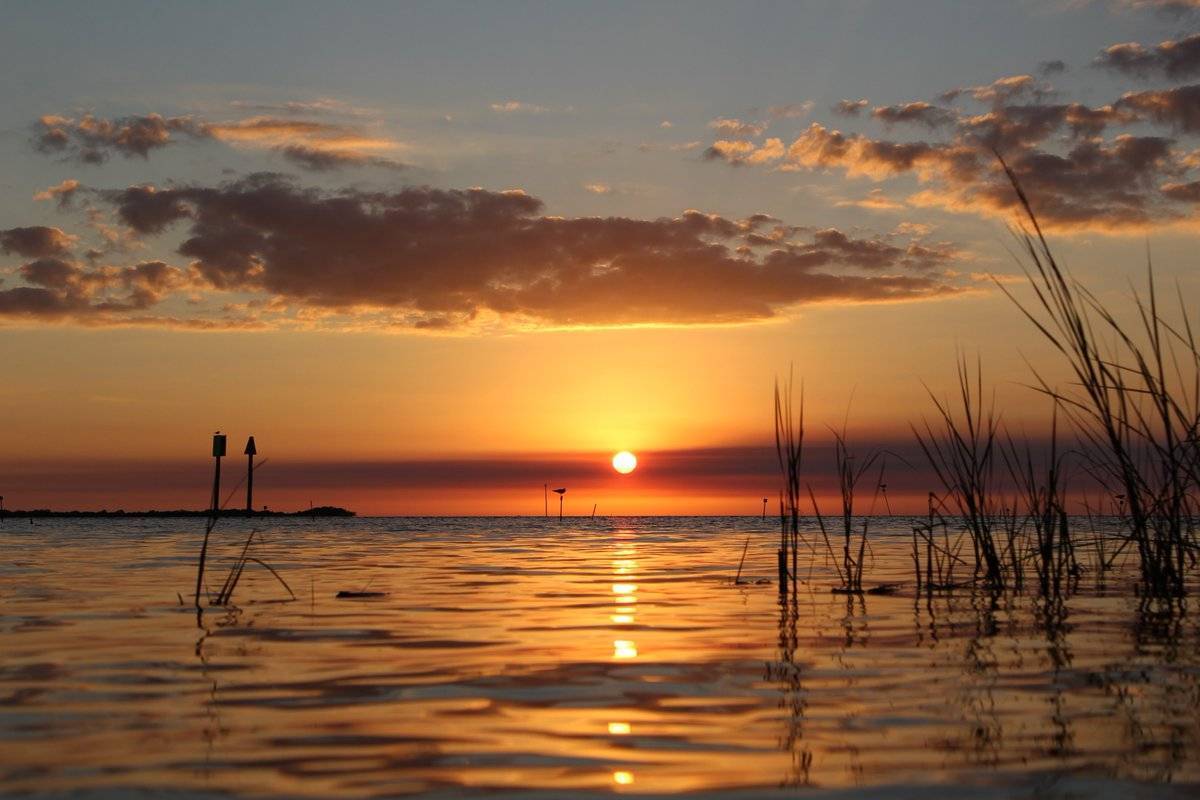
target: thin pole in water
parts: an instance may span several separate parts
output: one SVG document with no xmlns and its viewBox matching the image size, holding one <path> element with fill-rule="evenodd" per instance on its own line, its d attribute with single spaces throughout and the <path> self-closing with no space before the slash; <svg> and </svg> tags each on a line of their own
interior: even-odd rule
<svg viewBox="0 0 1200 800">
<path fill-rule="evenodd" d="M 215 524 L 219 511 L 220 471 L 221 459 L 226 453 L 226 436 L 218 432 L 213 436 L 212 453 L 215 463 L 214 480 L 210 508 L 210 515 L 206 528 L 198 563 L 197 580 L 195 594 L 195 603 L 198 613 L 201 611 L 201 595 L 207 548 L 210 533 Z"/>
<path fill-rule="evenodd" d="M 544 483 L 544 516 L 548 518 L 548 484 Z"/>
<path fill-rule="evenodd" d="M 743 550 L 735 578 L 734 585 L 740 584 L 740 576 L 748 548 L 749 541 L 749 537 L 746 538 Z"/>
<path fill-rule="evenodd" d="M 253 514 L 253 485 L 254 457 L 257 453 L 254 436 L 250 436 L 244 449 L 244 453 L 248 458 L 247 486 L 246 501 L 246 512 L 248 516 Z"/>
<path fill-rule="evenodd" d="M 594 519 L 597 505 L 595 502 L 593 508 L 591 515 L 591 518 Z"/>
<path fill-rule="evenodd" d="M 762 520 L 765 520 L 766 510 L 767 510 L 768 498 L 763 498 L 762 503 L 763 503 L 762 516 Z"/>
</svg>

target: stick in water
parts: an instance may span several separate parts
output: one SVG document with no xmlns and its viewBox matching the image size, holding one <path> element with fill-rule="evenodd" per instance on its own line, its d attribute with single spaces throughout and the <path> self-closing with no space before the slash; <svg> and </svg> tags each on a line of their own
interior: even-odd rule
<svg viewBox="0 0 1200 800">
<path fill-rule="evenodd" d="M 749 541 L 749 537 L 747 537 L 741 558 L 735 578 L 735 585 L 740 583 L 740 575 L 742 570 L 748 547 Z"/>
</svg>

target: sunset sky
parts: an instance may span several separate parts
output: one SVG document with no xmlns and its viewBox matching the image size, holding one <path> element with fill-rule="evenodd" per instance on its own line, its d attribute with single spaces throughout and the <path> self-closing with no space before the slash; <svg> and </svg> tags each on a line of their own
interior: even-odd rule
<svg viewBox="0 0 1200 800">
<path fill-rule="evenodd" d="M 1200 199 L 1200 3 L 1166 0 L 729 3 L 496 3 L 8 4 L 0 34 L 0 421 L 0 492 L 7 508 L 203 507 L 207 499 L 208 436 L 224 430 L 236 454 L 250 433 L 269 462 L 255 478 L 260 502 L 283 510 L 330 503 L 385 514 L 543 513 L 543 484 L 568 486 L 567 513 L 753 513 L 778 490 L 772 448 L 772 383 L 792 366 L 805 385 L 808 423 L 817 446 L 846 420 L 853 443 L 888 447 L 917 465 L 889 476 L 898 508 L 920 508 L 928 488 L 909 430 L 954 383 L 956 352 L 980 357 L 1008 424 L 1035 436 L 1046 428 L 1049 404 L 1029 389 L 1029 364 L 1061 380 L 1055 358 L 990 279 L 1016 281 L 1013 197 L 990 152 L 999 149 L 1023 181 L 1058 253 L 1077 277 L 1114 303 L 1143 278 L 1148 249 L 1160 281 L 1196 297 L 1195 237 Z M 622 448 L 639 454 L 639 469 L 618 477 L 608 459 Z"/>
</svg>

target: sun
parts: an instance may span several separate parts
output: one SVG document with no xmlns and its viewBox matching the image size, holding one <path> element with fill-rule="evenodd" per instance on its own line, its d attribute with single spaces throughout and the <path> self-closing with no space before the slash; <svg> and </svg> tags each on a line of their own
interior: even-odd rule
<svg viewBox="0 0 1200 800">
<path fill-rule="evenodd" d="M 624 474 L 630 474 L 637 466 L 637 457 L 632 453 L 628 451 L 620 451 L 613 456 L 612 461 L 613 468 L 619 473 Z"/>
</svg>

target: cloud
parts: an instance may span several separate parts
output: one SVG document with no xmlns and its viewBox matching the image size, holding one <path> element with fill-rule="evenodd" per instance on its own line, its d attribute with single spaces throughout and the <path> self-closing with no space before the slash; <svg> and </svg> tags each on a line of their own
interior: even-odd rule
<svg viewBox="0 0 1200 800">
<path fill-rule="evenodd" d="M 1192 181 L 1185 183 L 1167 183 L 1161 186 L 1163 194 L 1175 200 L 1192 203 L 1200 203 L 1200 181 Z"/>
<path fill-rule="evenodd" d="M 60 116 L 44 116 L 34 125 L 33 144 L 37 150 L 87 164 L 103 164 L 112 154 L 148 158 L 150 153 L 178 143 L 181 139 L 195 141 L 219 141 L 235 146 L 264 148 L 276 151 L 293 163 L 310 170 L 323 171 L 349 166 L 378 166 L 402 169 L 402 163 L 380 153 L 395 151 L 401 146 L 391 138 L 369 135 L 361 127 L 332 122 L 267 116 L 257 116 L 231 121 L 209 121 L 190 116 L 168 118 L 157 114 L 109 119 L 98 118 L 88 114 L 77 120 Z"/>
<path fill-rule="evenodd" d="M 902 123 L 917 123 L 932 129 L 946 125 L 954 121 L 955 117 L 953 113 L 947 110 L 922 101 L 917 101 L 898 105 L 876 107 L 872 112 L 872 117 L 883 122 L 889 126 Z"/>
<path fill-rule="evenodd" d="M 1033 76 L 1026 74 L 1001 77 L 990 84 L 985 85 L 955 88 L 941 93 L 938 98 L 945 102 L 953 102 L 965 95 L 981 103 L 997 105 L 1004 104 L 1021 97 L 1047 94 L 1049 90 L 1045 87 L 1039 86 Z"/>
<path fill-rule="evenodd" d="M 205 138 L 203 126 L 191 117 L 166 117 L 156 114 L 124 117 L 110 120 L 88 114 L 77 120 L 57 115 L 47 115 L 40 118 L 33 126 L 33 143 L 36 149 L 44 153 L 62 154 L 68 158 L 89 164 L 103 163 L 114 152 L 127 157 L 139 156 L 145 160 L 151 151 L 165 147 L 172 142 L 175 135 L 182 135 L 194 138 Z"/>
<path fill-rule="evenodd" d="M 1169 78 L 1187 78 L 1200 74 L 1200 34 L 1194 34 L 1179 40 L 1167 40 L 1149 49 L 1135 42 L 1115 44 L 1103 50 L 1095 60 L 1096 65 L 1127 74 L 1145 78 L 1153 74 L 1161 74 Z"/>
<path fill-rule="evenodd" d="M 1200 83 L 1169 89 L 1127 93 L 1114 104 L 1115 109 L 1129 111 L 1134 118 L 1152 121 L 1167 125 L 1178 131 L 1186 133 L 1200 133 Z"/>
<path fill-rule="evenodd" d="M 1052 60 L 1046 60 L 1039 62 L 1037 72 L 1043 76 L 1048 76 L 1058 74 L 1062 74 L 1068 71 L 1068 66 L 1063 60 L 1057 59 Z"/>
<path fill-rule="evenodd" d="M 261 103 L 245 101 L 233 101 L 229 103 L 232 108 L 270 113 L 280 113 L 300 115 L 327 114 L 355 115 L 363 112 L 342 101 L 331 98 L 319 98 L 311 101 L 290 101 L 279 103 Z"/>
<path fill-rule="evenodd" d="M 550 109 L 539 105 L 513 100 L 507 100 L 490 104 L 490 108 L 493 112 L 502 113 L 544 113 Z"/>
<path fill-rule="evenodd" d="M 191 281 L 184 271 L 159 261 L 147 261 L 124 267 L 110 266 L 86 267 L 71 259 L 55 256 L 45 256 L 23 264 L 16 273 L 29 285 L 0 291 L 0 317 L 18 317 L 42 319 L 60 319 L 68 317 L 90 323 L 129 321 L 121 313 L 145 309 L 159 302 L 170 293 L 191 285 Z"/>
<path fill-rule="evenodd" d="M 721 135 L 737 137 L 759 137 L 767 127 L 764 123 L 748 122 L 735 118 L 718 118 L 708 122 L 708 127 L 714 129 Z"/>
<path fill-rule="evenodd" d="M 69 254 L 77 238 L 66 233 L 57 227 L 31 226 L 0 230 L 0 251 L 28 258 L 38 258 L 55 257 Z"/>
<path fill-rule="evenodd" d="M 673 127 L 673 123 L 668 120 L 663 120 L 659 125 L 659 127 L 665 129 L 669 129 Z"/>
<path fill-rule="evenodd" d="M 1200 9 L 1200 0 L 1115 0 L 1114 5 L 1133 10 L 1151 10 L 1159 12 L 1167 16 L 1180 17 Z"/>
<path fill-rule="evenodd" d="M 794 119 L 803 117 L 810 113 L 815 105 L 813 101 L 806 101 L 798 104 L 786 104 L 769 106 L 767 110 L 767 115 L 773 119 Z"/>
<path fill-rule="evenodd" d="M 904 204 L 886 196 L 881 188 L 874 188 L 864 198 L 840 200 L 834 203 L 836 207 L 854 207 L 882 211 L 895 211 L 905 208 Z"/>
<path fill-rule="evenodd" d="M 841 115 L 854 117 L 859 115 L 870 103 L 866 98 L 857 100 L 840 100 L 833 108 L 834 112 Z"/>
<path fill-rule="evenodd" d="M 34 194 L 33 199 L 37 201 L 54 200 L 60 209 L 68 208 L 81 185 L 77 180 L 67 179 L 55 186 L 48 187 L 44 190 Z"/>
<path fill-rule="evenodd" d="M 889 125 L 916 123 L 930 129 L 928 137 L 902 140 L 841 131 L 814 121 L 787 145 L 776 139 L 760 144 L 746 138 L 716 140 L 704 151 L 704 159 L 739 166 L 756 165 L 782 171 L 838 170 L 848 177 L 882 182 L 905 176 L 914 176 L 922 188 L 908 196 L 905 204 L 987 216 L 1006 216 L 1015 210 L 1015 195 L 994 154 L 998 152 L 1005 158 L 1028 193 L 1043 225 L 1058 231 L 1094 231 L 1119 234 L 1143 232 L 1156 226 L 1194 225 L 1199 221 L 1188 186 L 1200 180 L 1200 153 L 1179 147 L 1178 137 L 1200 135 L 1200 84 L 1127 93 L 1109 104 L 1093 106 L 1077 102 L 1053 102 L 1055 93 L 1028 75 L 1014 75 L 983 85 L 956 88 L 941 95 L 949 103 L 964 96 L 987 106 L 979 113 L 958 112 L 921 101 L 876 107 L 871 116 Z M 841 200 L 839 204 L 886 210 L 897 201 L 879 191 L 864 198 Z M 1135 124 L 1150 127 L 1133 134 L 1118 129 Z M 862 107 L 853 102 L 846 113 L 857 114 Z"/>
<path fill-rule="evenodd" d="M 701 157 L 707 160 L 723 160 L 735 166 L 764 164 L 780 159 L 785 154 L 785 147 L 781 139 L 773 137 L 758 145 L 746 140 L 718 140 L 705 150 Z"/>
<path fill-rule="evenodd" d="M 608 194 L 613 191 L 611 186 L 603 183 L 589 183 L 582 186 L 587 192 L 595 194 Z"/>
<path fill-rule="evenodd" d="M 294 144 L 281 146 L 277 149 L 285 159 L 311 171 L 322 172 L 335 170 L 349 166 L 355 167 L 370 166 L 393 170 L 403 170 L 408 168 L 407 164 L 390 158 L 369 155 L 351 150 L 335 149 L 324 149 L 307 145 Z"/>
<path fill-rule="evenodd" d="M 188 266 L 176 267 L 157 261 L 86 267 L 45 243 L 47 234 L 30 237 L 17 228 L 2 233 L 33 260 L 18 271 L 26 285 L 0 292 L 0 315 L 68 319 L 85 324 L 158 324 L 200 327 L 230 327 L 327 321 L 332 325 L 452 330 L 486 318 L 535 327 L 734 323 L 770 319 L 803 304 L 913 301 L 949 296 L 963 290 L 945 275 L 960 256 L 954 245 L 921 243 L 916 237 L 853 235 L 834 229 L 811 230 L 787 225 L 763 213 L 739 220 L 689 210 L 674 218 L 564 217 L 546 215 L 541 201 L 521 191 L 453 190 L 413 187 L 390 192 L 306 189 L 280 176 L 263 174 L 215 186 L 133 187 L 96 193 L 125 225 L 144 237 L 163 235 L 175 224 L 185 228 L 177 250 Z M 203 307 L 190 318 L 150 313 L 175 294 L 201 295 Z M 251 295 L 257 305 L 227 305 L 225 317 L 207 309 L 222 291 Z"/>
</svg>

